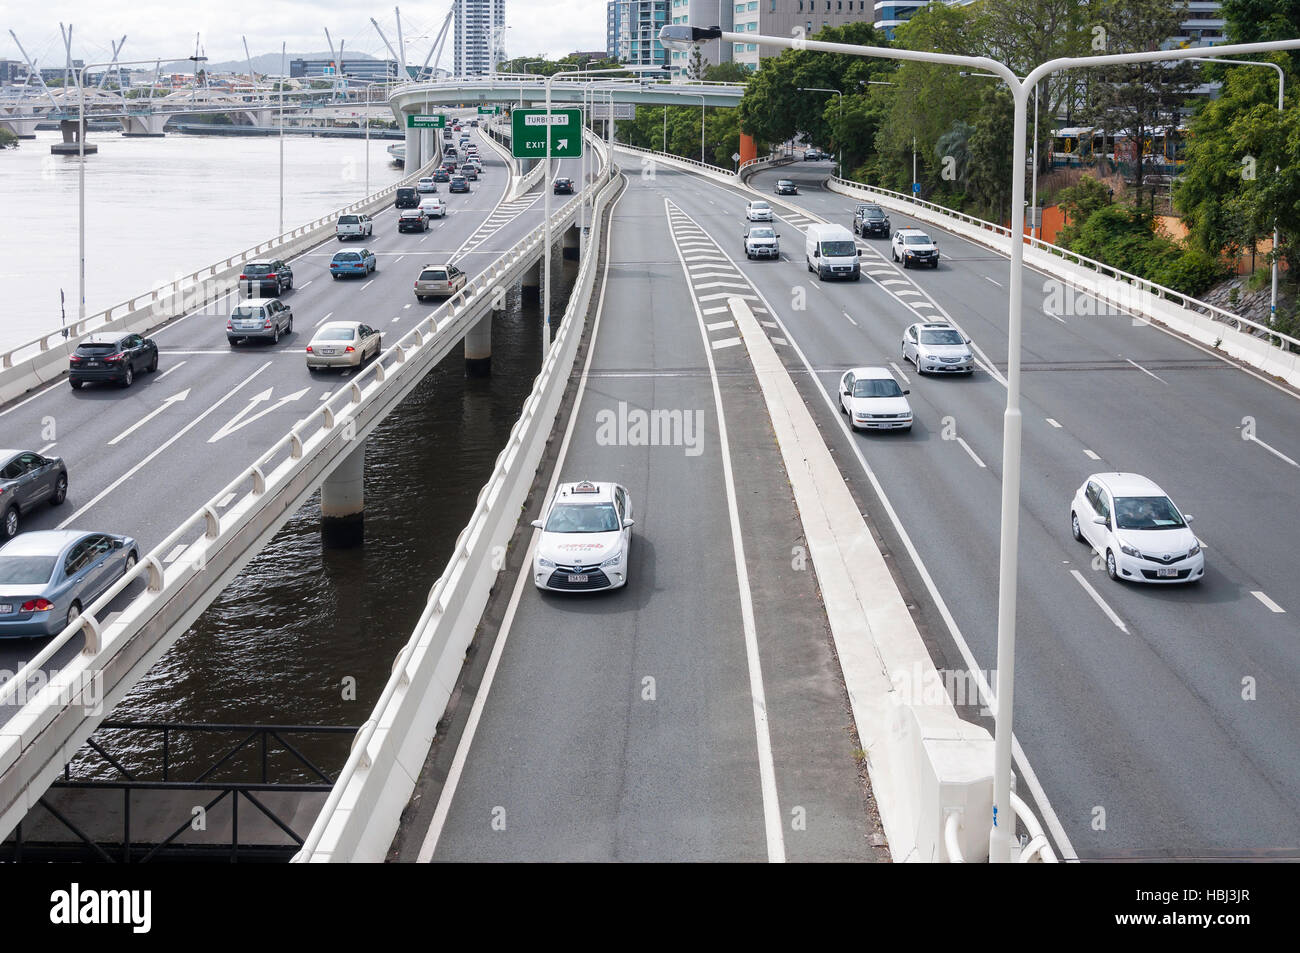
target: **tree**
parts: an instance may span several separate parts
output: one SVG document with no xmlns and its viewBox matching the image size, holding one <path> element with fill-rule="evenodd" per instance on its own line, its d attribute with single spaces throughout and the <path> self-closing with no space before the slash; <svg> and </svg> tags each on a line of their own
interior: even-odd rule
<svg viewBox="0 0 1300 953">
<path fill-rule="evenodd" d="M 970 157 L 967 190 L 976 203 L 987 209 L 997 220 L 1002 218 L 1004 207 L 1009 215 L 1014 168 L 1009 143 L 1014 140 L 1014 103 L 1010 92 L 1002 86 L 987 88 L 982 97 L 973 132 L 969 140 Z"/>
<path fill-rule="evenodd" d="M 1073 185 L 1062 190 L 1059 196 L 1059 202 L 1066 216 L 1067 224 L 1058 237 L 1058 243 L 1069 248 L 1071 241 L 1076 238 L 1079 230 L 1094 213 L 1113 204 L 1113 197 L 1109 187 L 1092 176 L 1084 175 Z"/>
<path fill-rule="evenodd" d="M 1220 11 L 1226 22 L 1226 31 L 1231 42 L 1243 43 L 1290 39 L 1300 36 L 1300 0 L 1223 0 Z M 1300 58 L 1294 50 L 1283 53 L 1288 72 L 1300 71 Z"/>
<path fill-rule="evenodd" d="M 752 71 L 747 69 L 742 65 L 733 61 L 705 65 L 702 78 L 707 81 L 714 82 L 747 83 L 756 74 Z"/>
<path fill-rule="evenodd" d="M 689 57 L 687 69 L 687 76 L 691 79 L 698 80 L 703 79 L 706 69 L 706 65 L 703 59 L 703 54 L 699 44 L 696 44 L 692 49 Z"/>
<path fill-rule="evenodd" d="M 1138 206 L 1143 205 L 1145 160 L 1153 152 L 1150 137 L 1178 123 L 1179 111 L 1196 80 L 1190 62 L 1168 62 L 1125 63 L 1088 70 L 1089 97 L 1088 116 L 1116 141 L 1117 161 L 1120 141 L 1131 160 Z M 1098 11 L 1103 29 L 1104 53 L 1109 54 L 1155 51 L 1179 31 L 1185 14 L 1185 3 L 1166 0 L 1101 0 Z"/>
<path fill-rule="evenodd" d="M 935 156 L 940 165 L 942 178 L 956 183 L 964 188 L 968 180 L 971 162 L 970 139 L 976 129 L 964 120 L 956 120 L 951 128 L 938 139 L 935 146 Z"/>
</svg>

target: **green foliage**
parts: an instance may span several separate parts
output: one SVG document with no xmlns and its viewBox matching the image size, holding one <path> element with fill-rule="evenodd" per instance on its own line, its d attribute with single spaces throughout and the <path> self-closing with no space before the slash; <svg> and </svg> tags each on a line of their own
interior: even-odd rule
<svg viewBox="0 0 1300 953">
<path fill-rule="evenodd" d="M 19 141 L 18 136 L 6 128 L 0 127 L 0 149 L 12 147 L 17 147 Z"/>
<path fill-rule="evenodd" d="M 970 156 L 970 171 L 965 184 L 974 202 L 1000 221 L 1006 208 L 1009 217 L 1013 177 L 1016 173 L 1008 144 L 1014 140 L 1014 104 L 1010 93 L 1000 86 L 986 88 L 969 142 Z"/>
<path fill-rule="evenodd" d="M 755 73 L 747 69 L 739 63 L 729 61 L 715 64 L 707 64 L 703 70 L 702 79 L 713 82 L 748 83 Z"/>
<path fill-rule="evenodd" d="M 1226 31 L 1231 42 L 1242 43 L 1292 39 L 1300 36 L 1300 0 L 1224 0 L 1220 11 L 1226 22 Z M 1294 50 L 1283 54 L 1289 72 L 1296 72 L 1300 67 L 1300 56 Z"/>
<path fill-rule="evenodd" d="M 1074 185 L 1061 190 L 1058 200 L 1066 216 L 1067 222 L 1058 239 L 1058 243 L 1068 248 L 1078 236 L 1079 229 L 1094 213 L 1112 204 L 1111 190 L 1108 186 L 1091 176 L 1084 176 Z"/>
<path fill-rule="evenodd" d="M 1192 296 L 1197 296 L 1227 276 L 1227 268 L 1213 256 L 1198 248 L 1186 247 L 1177 257 L 1163 260 L 1163 267 L 1157 270 L 1152 278 L 1159 283 Z"/>
<path fill-rule="evenodd" d="M 497 73 L 523 73 L 548 76 L 558 72 L 581 69 L 596 69 L 617 68 L 620 64 L 615 60 L 610 58 L 598 59 L 587 56 L 570 55 L 558 60 L 551 60 L 540 54 L 530 56 L 523 56 L 502 62 L 497 65 Z"/>
</svg>

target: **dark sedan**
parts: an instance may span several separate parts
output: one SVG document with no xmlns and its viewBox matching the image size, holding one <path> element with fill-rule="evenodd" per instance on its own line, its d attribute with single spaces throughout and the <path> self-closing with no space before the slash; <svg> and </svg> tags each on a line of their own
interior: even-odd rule
<svg viewBox="0 0 1300 953">
<path fill-rule="evenodd" d="M 129 388 L 138 373 L 156 371 L 160 354 L 155 340 L 136 334 L 95 333 L 86 337 L 70 357 L 69 378 L 73 390 L 79 389 L 87 382 L 112 382 Z"/>
<path fill-rule="evenodd" d="M 18 638 L 56 635 L 80 616 L 82 611 L 133 568 L 138 560 L 136 541 L 128 536 L 72 530 L 31 531 L 0 547 L 0 638 Z"/>
<path fill-rule="evenodd" d="M 791 180 L 783 179 L 777 181 L 775 188 L 775 194 L 780 195 L 798 195 L 798 186 Z"/>
<path fill-rule="evenodd" d="M 65 500 L 68 486 L 67 469 L 61 457 L 47 457 L 32 451 L 8 450 L 0 449 L 0 543 L 12 538 L 18 533 L 21 517 L 44 501 L 56 506 Z"/>
</svg>

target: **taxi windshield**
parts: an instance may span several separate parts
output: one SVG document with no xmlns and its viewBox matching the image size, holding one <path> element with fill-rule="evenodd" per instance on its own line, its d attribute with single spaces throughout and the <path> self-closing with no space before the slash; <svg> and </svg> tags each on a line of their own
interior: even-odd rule
<svg viewBox="0 0 1300 953">
<path fill-rule="evenodd" d="M 613 532 L 620 529 L 617 513 L 612 503 L 579 504 L 561 503 L 553 508 L 545 528 L 547 532 L 562 533 L 600 533 Z"/>
</svg>

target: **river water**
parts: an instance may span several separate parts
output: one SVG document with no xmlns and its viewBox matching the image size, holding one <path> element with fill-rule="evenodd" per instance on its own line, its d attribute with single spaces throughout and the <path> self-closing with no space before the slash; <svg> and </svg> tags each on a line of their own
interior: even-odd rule
<svg viewBox="0 0 1300 953">
<path fill-rule="evenodd" d="M 319 493 L 306 504 L 112 713 L 116 721 L 318 725 L 360 725 L 368 718 L 402 645 L 407 641 L 530 390 L 539 365 L 540 317 L 536 303 L 523 304 L 516 287 L 493 326 L 492 377 L 466 379 L 461 349 L 455 349 L 369 438 L 365 487 L 365 545 L 348 551 L 324 551 L 320 541 Z M 102 151 L 87 160 L 88 238 L 88 313 L 138 293 L 157 275 L 188 271 L 264 239 L 276 231 L 278 215 L 278 142 L 274 139 L 169 136 L 135 140 L 104 134 L 92 137 Z M 68 289 L 69 315 L 75 314 L 77 207 L 76 162 L 48 155 L 52 132 L 0 155 L 0 190 L 8 223 L 22 223 L 23 255 L 7 255 L 0 284 L 9 301 L 0 341 L 23 339 L 58 321 L 58 287 Z M 364 141 L 286 137 L 286 223 L 308 221 L 361 196 L 364 185 Z M 157 763 L 157 737 L 114 732 L 112 752 L 130 769 Z M 175 738 L 170 751 L 174 778 L 195 772 L 224 740 L 195 741 Z M 304 752 L 332 771 L 343 764 L 351 738 L 337 736 L 303 744 Z M 401 176 L 388 162 L 385 142 L 371 142 L 371 189 L 377 189 Z M 555 310 L 561 311 L 575 269 L 557 266 Z M 83 751 L 76 774 L 106 776 Z"/>
<path fill-rule="evenodd" d="M 86 313 L 90 315 L 268 239 L 279 232 L 279 138 L 168 135 L 162 138 L 127 138 L 118 133 L 91 133 L 86 140 L 100 151 L 86 158 Z M 60 289 L 65 293 L 67 318 L 78 315 L 79 157 L 51 155 L 49 145 L 62 139 L 59 132 L 46 131 L 12 149 L 0 150 L 0 208 L 7 240 L 0 261 L 0 298 L 6 305 L 0 318 L 0 349 L 19 344 L 61 324 Z M 285 136 L 284 221 L 287 230 L 365 197 L 366 188 L 366 140 Z M 403 176 L 386 151 L 393 141 L 374 139 L 369 142 L 370 190 L 377 191 Z"/>
</svg>

